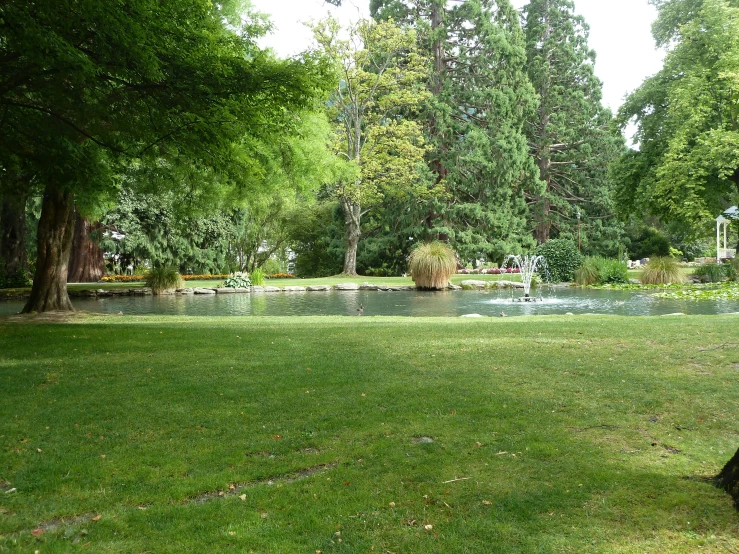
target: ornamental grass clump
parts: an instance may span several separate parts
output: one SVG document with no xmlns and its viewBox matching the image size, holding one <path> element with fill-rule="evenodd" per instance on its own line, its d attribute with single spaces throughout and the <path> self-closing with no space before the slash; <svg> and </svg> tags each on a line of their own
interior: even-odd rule
<svg viewBox="0 0 739 554">
<path fill-rule="evenodd" d="M 425 289 L 443 289 L 448 287 L 450 277 L 456 273 L 457 263 L 455 254 L 449 246 L 439 241 L 421 244 L 411 252 L 408 262 L 408 270 L 417 287 Z"/>
<path fill-rule="evenodd" d="M 731 267 L 730 264 L 720 264 L 714 263 L 712 264 L 705 264 L 698 267 L 693 271 L 693 275 L 699 278 L 701 282 L 710 283 L 716 283 L 720 282 L 725 278 L 729 278 L 728 273 L 725 268 Z"/>
<path fill-rule="evenodd" d="M 160 294 L 174 290 L 179 288 L 183 288 L 184 282 L 177 270 L 175 266 L 159 266 L 152 269 L 145 277 L 146 285 L 151 288 L 153 294 Z"/>
<path fill-rule="evenodd" d="M 645 266 L 640 278 L 642 284 L 660 285 L 674 283 L 681 283 L 684 279 L 679 264 L 674 258 L 666 257 L 656 257 L 651 259 Z"/>
<path fill-rule="evenodd" d="M 264 286 L 265 276 L 264 272 L 262 268 L 256 268 L 251 272 L 250 279 L 252 286 Z"/>
<path fill-rule="evenodd" d="M 599 257 L 587 257 L 575 273 L 575 279 L 576 283 L 582 286 L 610 284 L 621 284 L 628 283 L 628 277 L 627 268 L 623 263 L 618 260 Z"/>
</svg>

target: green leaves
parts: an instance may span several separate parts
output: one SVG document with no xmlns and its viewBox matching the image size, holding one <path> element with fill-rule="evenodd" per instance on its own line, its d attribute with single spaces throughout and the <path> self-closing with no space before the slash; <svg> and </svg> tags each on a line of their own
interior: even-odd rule
<svg viewBox="0 0 739 554">
<path fill-rule="evenodd" d="M 656 3 L 661 13 L 653 31 L 658 44 L 671 44 L 662 71 L 648 80 L 629 97 L 620 114 L 622 125 L 631 118 L 636 118 L 641 153 L 630 155 L 631 161 L 620 164 L 622 170 L 627 163 L 631 167 L 622 180 L 621 203 L 627 210 L 629 202 L 623 200 L 630 194 L 637 194 L 648 211 L 668 220 L 680 222 L 697 233 L 730 204 L 739 190 L 739 126 L 737 122 L 739 111 L 739 8 L 736 3 L 723 0 L 670 0 Z M 634 157 L 644 160 L 634 165 Z"/>
</svg>

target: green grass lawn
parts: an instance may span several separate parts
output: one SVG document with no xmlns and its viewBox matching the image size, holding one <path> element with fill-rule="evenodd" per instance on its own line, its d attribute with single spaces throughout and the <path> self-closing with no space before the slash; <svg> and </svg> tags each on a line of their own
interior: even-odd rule
<svg viewBox="0 0 739 554">
<path fill-rule="evenodd" d="M 182 552 L 327 553 L 679 553 L 739 551 L 739 518 L 730 498 L 707 482 L 739 447 L 739 343 L 736 316 L 646 318 L 588 317 L 540 317 L 475 320 L 391 318 L 239 318 L 109 317 L 82 315 L 60 324 L 15 316 L 0 320 L 0 552 L 178 553 Z"/>
</svg>

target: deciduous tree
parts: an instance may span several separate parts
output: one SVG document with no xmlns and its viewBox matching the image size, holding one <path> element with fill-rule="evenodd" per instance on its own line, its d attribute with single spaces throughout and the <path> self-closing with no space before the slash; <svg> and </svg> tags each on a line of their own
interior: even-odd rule
<svg viewBox="0 0 739 554">
<path fill-rule="evenodd" d="M 314 59 L 278 61 L 261 52 L 253 41 L 266 29 L 262 19 L 247 16 L 245 2 L 232 0 L 215 3 L 192 0 L 127 0 L 120 2 L 52 0 L 9 0 L 0 6 L 0 40 L 4 46 L 0 69 L 0 162 L 5 168 L 14 157 L 24 160 L 33 170 L 33 178 L 45 188 L 38 234 L 38 258 L 33 290 L 24 311 L 72 310 L 65 287 L 77 208 L 83 215 L 116 194 L 122 167 L 132 162 L 164 168 L 183 164 L 214 173 L 235 174 L 249 169 L 248 159 L 235 159 L 232 145 L 243 137 L 279 130 L 289 134 L 296 110 L 312 104 L 316 92 L 325 82 L 321 64 Z"/>
<path fill-rule="evenodd" d="M 340 27 L 334 19 L 328 19 L 312 27 L 320 51 L 333 61 L 339 83 L 328 104 L 329 117 L 336 125 L 334 146 L 337 153 L 346 163 L 346 169 L 336 182 L 335 191 L 344 211 L 346 234 L 346 249 L 343 274 L 356 276 L 357 248 L 361 234 L 361 218 L 384 200 L 400 201 L 411 198 L 416 202 L 437 192 L 425 184 L 424 157 L 426 150 L 421 124 L 407 116 L 418 110 L 428 94 L 424 87 L 428 69 L 427 61 L 419 50 L 415 30 L 401 29 L 391 22 L 361 21 L 349 30 L 349 39 L 340 38 Z"/>
</svg>

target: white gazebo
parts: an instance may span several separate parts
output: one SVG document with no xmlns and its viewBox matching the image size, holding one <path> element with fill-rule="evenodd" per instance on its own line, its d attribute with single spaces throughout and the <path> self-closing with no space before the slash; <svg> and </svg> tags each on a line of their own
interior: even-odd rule
<svg viewBox="0 0 739 554">
<path fill-rule="evenodd" d="M 716 237 L 717 243 L 717 261 L 733 258 L 736 256 L 736 249 L 731 249 L 727 248 L 727 240 L 728 228 L 731 221 L 739 219 L 739 207 L 733 206 L 724 212 L 716 218 L 717 228 L 716 226 L 717 233 Z M 722 244 L 721 239 L 723 229 L 723 249 L 721 246 Z"/>
</svg>

